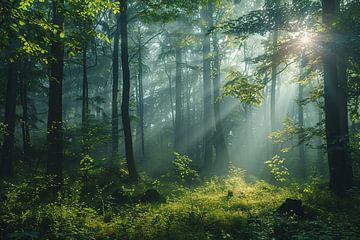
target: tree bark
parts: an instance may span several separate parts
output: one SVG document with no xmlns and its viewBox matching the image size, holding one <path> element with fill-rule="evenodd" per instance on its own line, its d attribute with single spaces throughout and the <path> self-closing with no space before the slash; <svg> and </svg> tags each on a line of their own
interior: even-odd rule
<svg viewBox="0 0 360 240">
<path fill-rule="evenodd" d="M 116 158 L 117 158 L 119 150 L 119 118 L 118 109 L 119 75 L 119 52 L 120 30 L 120 16 L 117 16 L 117 23 L 116 30 L 114 36 L 113 62 L 113 74 L 112 97 L 112 162 L 115 162 Z"/>
<path fill-rule="evenodd" d="M 271 132 L 277 131 L 276 130 L 276 107 L 275 109 L 276 101 L 276 95 L 277 75 L 277 68 L 278 64 L 275 55 L 275 51 L 274 53 L 271 66 L 271 80 L 270 101 L 270 120 Z M 278 32 L 279 31 L 275 30 L 272 37 L 273 47 L 277 47 L 278 37 Z M 277 153 L 276 147 L 273 143 L 272 148 L 272 156 L 276 155 Z"/>
<path fill-rule="evenodd" d="M 298 85 L 298 122 L 300 130 L 299 137 L 299 164 L 298 168 L 299 176 L 303 179 L 307 178 L 306 177 L 306 168 L 305 151 L 305 147 L 303 142 L 304 136 L 303 127 L 304 129 L 304 111 L 302 103 L 304 92 L 304 87 L 301 82 Z M 304 53 L 301 54 L 300 67 L 300 77 L 302 80 L 303 76 L 303 72 L 305 61 Z"/>
<path fill-rule="evenodd" d="M 84 43 L 82 61 L 83 74 L 82 97 L 82 126 L 84 130 L 87 128 L 87 119 L 89 108 L 89 103 L 88 88 L 88 84 L 87 67 L 88 69 L 87 62 L 87 48 L 86 43 Z"/>
<path fill-rule="evenodd" d="M 128 54 L 127 15 L 127 0 L 120 0 L 120 6 L 121 10 L 120 17 L 120 23 L 121 45 L 121 54 L 123 77 L 123 85 L 122 104 L 121 108 L 123 125 L 124 130 L 125 146 L 125 151 L 127 164 L 129 175 L 129 179 L 132 181 L 138 181 L 139 176 L 138 175 L 136 168 L 133 150 L 132 135 L 130 121 L 129 111 L 130 91 L 130 72 L 129 65 Z"/>
<path fill-rule="evenodd" d="M 6 127 L 5 129 L 4 140 L 2 148 L 1 174 L 1 178 L 10 178 L 14 177 L 14 169 L 13 165 L 14 157 L 15 133 L 16 109 L 16 101 L 17 83 L 17 79 L 16 64 L 10 61 L 7 66 L 7 84 L 5 106 L 5 112 L 4 123 Z"/>
<path fill-rule="evenodd" d="M 62 184 L 63 180 L 62 166 L 63 164 L 63 133 L 62 110 L 62 88 L 64 68 L 64 46 L 61 38 L 60 33 L 64 31 L 64 13 L 63 15 L 64 4 L 63 0 L 53 0 L 52 4 L 53 10 L 53 18 L 52 22 L 60 27 L 59 32 L 54 37 L 50 51 L 54 59 L 51 63 L 50 69 L 49 90 L 48 128 L 47 139 L 48 152 L 47 167 L 47 173 L 54 176 L 54 184 Z"/>
<path fill-rule="evenodd" d="M 317 173 L 319 176 L 323 176 L 325 171 L 324 170 L 324 152 L 322 148 L 322 138 L 323 137 L 319 136 L 317 138 L 317 154 L 316 167 Z M 319 108 L 318 113 L 318 122 L 320 123 L 323 119 L 323 113 L 321 108 Z"/>
<path fill-rule="evenodd" d="M 353 176 L 352 159 L 350 147 L 349 130 L 348 108 L 347 104 L 348 100 L 347 92 L 348 94 L 347 71 L 347 62 L 348 60 L 344 53 L 345 51 L 340 50 L 338 53 L 337 58 L 339 85 L 339 95 L 341 107 L 340 108 L 341 133 L 344 147 L 345 145 L 345 151 L 346 156 L 344 160 L 346 165 L 345 167 L 346 171 L 345 180 L 345 185 L 346 189 L 350 188 L 353 183 Z"/>
<path fill-rule="evenodd" d="M 84 42 L 83 46 L 82 59 L 83 80 L 82 87 L 82 140 L 83 138 L 82 147 L 82 153 L 85 154 L 88 152 L 87 145 L 88 132 L 89 130 L 88 125 L 89 105 L 88 84 L 88 77 L 87 72 L 88 68 L 87 63 L 87 44 Z"/>
<path fill-rule="evenodd" d="M 27 94 L 28 82 L 26 76 L 22 73 L 19 74 L 20 80 L 20 95 L 22 110 L 22 119 L 21 123 L 22 133 L 23 148 L 24 160 L 28 165 L 31 170 L 31 159 L 29 155 L 30 153 L 30 132 L 29 128 L 28 107 L 28 98 Z"/>
<path fill-rule="evenodd" d="M 182 101 L 182 50 L 180 45 L 181 39 L 179 35 L 177 38 L 177 45 L 175 51 L 176 66 L 175 87 L 175 124 L 174 139 L 175 151 L 179 153 L 184 154 L 183 139 L 183 117 L 182 110 L 183 110 Z M 178 35 L 180 34 L 179 32 Z"/>
<path fill-rule="evenodd" d="M 214 60 L 213 92 L 214 104 L 215 129 L 215 138 L 214 142 L 216 153 L 216 163 L 218 167 L 222 170 L 226 170 L 230 161 L 229 155 L 226 143 L 225 138 L 222 121 L 221 107 L 221 103 L 218 99 L 220 95 L 220 86 L 221 78 L 220 63 L 221 65 L 220 58 L 220 53 L 217 35 L 214 32 L 213 37 L 213 43 L 215 55 Z"/>
<path fill-rule="evenodd" d="M 139 50 L 138 57 L 138 86 L 139 84 L 138 93 L 138 98 L 139 104 L 138 102 L 139 111 L 138 109 L 139 115 L 139 125 L 140 129 L 141 147 L 141 153 L 144 158 L 145 154 L 145 149 L 144 130 L 144 112 L 143 93 L 143 69 L 142 60 L 141 41 L 141 35 L 139 38 L 139 47 L 138 52 Z"/>
<path fill-rule="evenodd" d="M 213 142 L 212 114 L 212 110 L 211 77 L 211 58 L 210 53 L 211 49 L 210 40 L 210 36 L 208 33 L 208 29 L 211 23 L 210 22 L 212 17 L 209 8 L 212 4 L 208 4 L 208 6 L 204 7 L 202 14 L 206 22 L 207 26 L 202 28 L 203 36 L 202 44 L 203 58 L 203 119 L 203 149 L 204 153 L 203 158 L 204 164 L 204 168 L 208 170 L 212 168 L 213 156 L 212 152 Z"/>
<path fill-rule="evenodd" d="M 350 187 L 352 179 L 352 172 L 349 166 L 352 162 L 348 162 L 349 154 L 347 153 L 348 149 L 348 137 L 346 134 L 348 131 L 348 125 L 346 121 L 347 117 L 346 98 L 345 88 L 346 79 L 338 72 L 338 58 L 334 48 L 334 31 L 331 29 L 334 22 L 339 11 L 339 0 L 322 0 L 323 16 L 323 23 L 329 28 L 328 32 L 329 36 L 324 43 L 324 48 L 322 56 L 324 72 L 324 91 L 325 113 L 325 125 L 329 168 L 330 182 L 330 189 L 336 193 L 341 195 Z"/>
<path fill-rule="evenodd" d="M 173 97 L 172 82 L 172 78 L 171 73 L 168 73 L 167 66 L 166 67 L 166 63 L 164 60 L 164 64 L 165 72 L 168 78 L 169 88 L 169 100 L 171 112 L 172 122 L 173 128 L 175 128 L 175 115 L 174 110 Z"/>
</svg>

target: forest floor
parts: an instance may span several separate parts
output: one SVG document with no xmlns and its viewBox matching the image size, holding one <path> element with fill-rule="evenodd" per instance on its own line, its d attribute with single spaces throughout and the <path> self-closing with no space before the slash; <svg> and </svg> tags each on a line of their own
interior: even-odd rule
<svg viewBox="0 0 360 240">
<path fill-rule="evenodd" d="M 254 179 L 245 180 L 244 173 L 238 170 L 234 170 L 227 177 L 212 177 L 192 187 L 186 187 L 181 184 L 156 180 L 149 185 L 143 184 L 136 186 L 122 186 L 122 193 L 127 192 L 130 201 L 120 204 L 121 198 L 116 197 L 108 198 L 104 189 L 97 189 L 97 194 L 93 194 L 93 202 L 84 202 L 76 191 L 77 187 L 69 188 L 69 194 L 64 194 L 57 203 L 47 204 L 43 203 L 27 205 L 20 190 L 25 188 L 19 186 L 11 188 L 7 194 L 7 199 L 1 203 L 0 234 L 4 234 L 0 239 L 130 239 L 141 240 L 152 239 L 157 240 L 166 239 L 170 240 L 181 239 L 187 240 L 198 239 L 338 239 L 360 239 L 360 192 L 353 191 L 344 198 L 338 198 L 329 193 L 324 183 L 317 179 L 310 180 L 305 184 L 291 183 L 281 186 L 272 185 L 260 180 Z M 303 213 L 297 214 L 292 212 L 283 214 L 277 211 L 287 198 L 298 199 L 302 200 Z M 140 193 L 150 188 L 156 188 L 167 202 L 159 203 L 144 203 L 140 201 Z"/>
</svg>

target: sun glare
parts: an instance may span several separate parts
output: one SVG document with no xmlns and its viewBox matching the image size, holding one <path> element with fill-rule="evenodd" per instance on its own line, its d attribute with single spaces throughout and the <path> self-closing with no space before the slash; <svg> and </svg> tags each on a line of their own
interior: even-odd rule
<svg viewBox="0 0 360 240">
<path fill-rule="evenodd" d="M 306 32 L 304 32 L 300 34 L 300 41 L 303 46 L 307 45 L 311 43 L 311 39 L 310 35 Z"/>
</svg>

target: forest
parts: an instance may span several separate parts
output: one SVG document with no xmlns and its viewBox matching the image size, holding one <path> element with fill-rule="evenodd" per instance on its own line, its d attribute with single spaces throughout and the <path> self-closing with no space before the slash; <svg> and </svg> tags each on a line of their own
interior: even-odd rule
<svg viewBox="0 0 360 240">
<path fill-rule="evenodd" d="M 255 239 L 292 240 L 360 240 L 360 0 L 62 0 L 0 0 L 0 121 L 0 239 L 9 240 L 41 239 L 58 240 L 220 240 Z"/>
</svg>

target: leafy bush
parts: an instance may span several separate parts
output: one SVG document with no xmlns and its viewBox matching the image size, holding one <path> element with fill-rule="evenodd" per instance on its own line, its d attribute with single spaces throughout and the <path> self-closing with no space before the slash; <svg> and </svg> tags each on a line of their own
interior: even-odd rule
<svg viewBox="0 0 360 240">
<path fill-rule="evenodd" d="M 190 167 L 190 165 L 192 161 L 188 156 L 179 154 L 180 153 L 175 153 L 175 159 L 173 162 L 173 163 L 175 170 L 176 177 L 178 178 L 180 182 L 187 183 L 191 183 L 198 179 L 200 177 L 199 176 L 198 172 Z"/>
<path fill-rule="evenodd" d="M 281 182 L 285 182 L 286 180 L 286 176 L 290 175 L 289 174 L 288 168 L 284 166 L 284 159 L 277 155 L 274 155 L 271 160 L 266 161 L 265 163 L 268 167 L 270 170 L 276 181 Z"/>
<path fill-rule="evenodd" d="M 7 239 L 90 239 L 93 233 L 87 226 L 87 222 L 96 217 L 96 211 L 84 205 L 80 200 L 80 190 L 81 188 L 77 182 L 71 184 L 71 187 L 66 180 L 64 186 L 64 190 L 58 194 L 56 200 L 50 203 L 47 200 L 47 194 L 51 186 L 51 179 L 47 177 L 32 176 L 34 177 L 26 179 L 19 183 L 5 183 L 5 195 L 4 200 L 0 202 L 0 236 L 4 236 Z"/>
<path fill-rule="evenodd" d="M 88 180 L 90 176 L 94 171 L 94 160 L 91 156 L 86 154 L 86 155 L 82 156 L 84 157 L 80 160 L 80 171 L 82 174 L 84 182 L 84 188 L 85 192 L 87 191 L 88 187 Z"/>
</svg>

